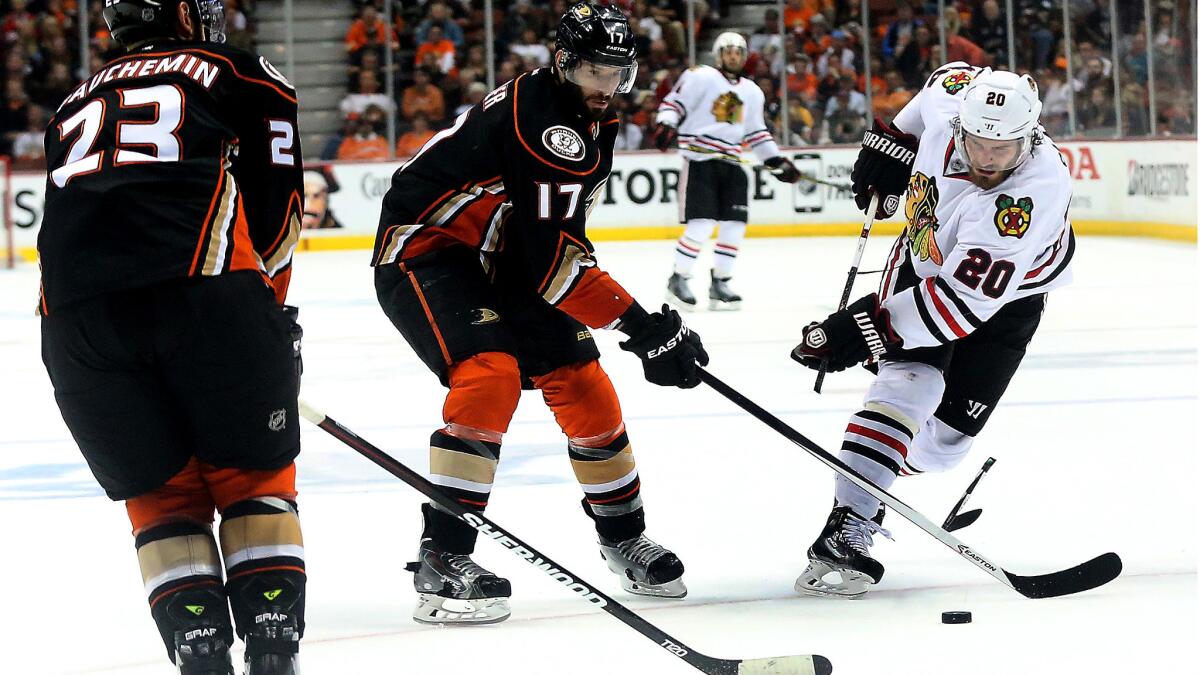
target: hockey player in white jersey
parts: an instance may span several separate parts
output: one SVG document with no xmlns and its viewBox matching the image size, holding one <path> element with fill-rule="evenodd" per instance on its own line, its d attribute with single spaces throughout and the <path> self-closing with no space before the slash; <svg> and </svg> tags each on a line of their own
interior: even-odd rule
<svg viewBox="0 0 1200 675">
<path fill-rule="evenodd" d="M 712 48 L 717 67 L 699 65 L 685 71 L 658 108 L 653 142 L 662 152 L 677 144 L 685 160 L 679 183 L 680 223 L 686 223 L 686 230 L 677 243 L 673 273 L 668 282 L 667 300 L 684 310 L 695 309 L 696 300 L 687 283 L 703 245 L 711 236 L 714 226 L 718 229 L 709 294 L 709 309 L 737 309 L 742 299 L 727 286 L 745 233 L 748 214 L 748 179 L 740 164 L 746 147 L 781 181 L 793 183 L 801 176 L 789 160 L 782 156 L 763 119 L 764 95 L 755 83 L 741 75 L 747 56 L 746 42 L 740 34 L 729 31 L 718 36 Z"/>
<path fill-rule="evenodd" d="M 901 475 L 947 471 L 960 463 L 1000 400 L 1038 326 L 1048 292 L 1068 283 L 1075 242 L 1067 214 L 1072 185 L 1060 153 L 1038 123 L 1041 106 L 1033 78 L 955 62 L 938 69 L 889 127 L 878 120 L 865 137 L 851 177 L 856 203 L 865 210 L 874 191 L 880 198 L 879 218 L 892 215 L 907 187 L 904 214 L 908 224 L 887 255 L 880 289 L 803 330 L 803 342 L 793 350 L 793 358 L 811 368 L 839 371 L 871 359 L 879 369 L 860 410 L 852 415 L 843 436 L 840 459 L 885 490 Z M 795 584 L 798 592 L 858 598 L 882 578 L 884 566 L 869 555 L 873 535 L 884 534 L 880 502 L 839 476 L 835 486 L 835 504 L 823 530 L 808 552 L 810 564 Z"/>
</svg>

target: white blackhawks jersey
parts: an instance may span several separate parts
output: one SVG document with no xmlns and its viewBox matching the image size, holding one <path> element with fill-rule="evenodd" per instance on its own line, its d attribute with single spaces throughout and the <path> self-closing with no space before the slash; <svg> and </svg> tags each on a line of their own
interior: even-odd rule
<svg viewBox="0 0 1200 675">
<path fill-rule="evenodd" d="M 954 148 L 951 120 L 957 116 L 963 91 L 980 69 L 955 61 L 935 71 L 921 91 L 897 115 L 892 126 L 921 139 L 903 205 L 907 226 L 889 252 L 879 292 L 881 305 L 889 311 L 891 324 L 906 349 L 939 345 L 968 335 L 1009 302 L 1069 284 L 1075 240 L 1066 212 L 1073 192 L 1069 172 L 1056 146 L 1047 136 L 1005 181 L 986 191 L 969 182 L 966 165 Z"/>
<path fill-rule="evenodd" d="M 749 79 L 740 76 L 736 82 L 730 81 L 719 69 L 706 65 L 699 65 L 684 71 L 675 86 L 659 105 L 656 121 L 678 128 L 678 145 L 682 155 L 689 160 L 702 161 L 713 159 L 740 162 L 743 151 L 749 146 L 760 162 L 779 155 L 779 150 L 766 127 L 763 116 L 764 98 L 761 89 Z"/>
</svg>

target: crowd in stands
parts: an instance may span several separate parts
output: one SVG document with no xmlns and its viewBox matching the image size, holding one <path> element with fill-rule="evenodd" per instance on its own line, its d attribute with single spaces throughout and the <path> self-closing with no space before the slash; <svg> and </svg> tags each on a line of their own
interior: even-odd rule
<svg viewBox="0 0 1200 675">
<path fill-rule="evenodd" d="M 0 154 L 11 157 L 16 168 L 41 168 L 44 164 L 43 135 L 50 115 L 79 83 L 117 54 L 101 14 L 104 3 L 97 0 L 84 4 L 87 8 L 88 43 L 86 53 L 81 56 L 79 0 L 0 0 L 0 29 L 2 33 L 3 77 L 4 98 L 0 110 Z M 249 0 L 225 0 L 227 42 L 244 47 L 253 47 L 252 26 L 243 8 L 249 7 Z"/>
<path fill-rule="evenodd" d="M 797 145 L 858 142 L 871 117 L 891 118 L 923 85 L 933 69 L 950 59 L 1008 69 L 1009 40 L 1004 0 L 946 0 L 942 17 L 934 0 L 870 0 L 870 25 L 864 27 L 860 0 L 786 0 L 782 14 L 765 4 L 760 24 L 747 33 L 750 53 L 744 73 L 765 92 L 768 125 L 781 143 Z M 1015 69 L 1033 74 L 1041 86 L 1044 125 L 1058 138 L 1070 135 L 1072 102 L 1075 134 L 1086 136 L 1195 134 L 1194 4 L 1183 0 L 1153 0 L 1149 40 L 1141 2 L 1118 2 L 1117 36 L 1112 35 L 1108 0 L 1071 0 L 1072 58 L 1068 65 L 1060 0 L 1012 0 Z M 408 154 L 488 93 L 483 1 L 479 0 L 394 0 L 392 26 L 384 22 L 383 0 L 365 0 L 345 37 L 348 94 L 342 104 L 343 128 L 308 155 L 325 159 L 374 158 Z M 112 43 L 100 14 L 103 2 L 88 2 L 89 36 L 86 53 L 80 54 L 77 0 L 0 0 L 0 20 L 3 26 L 4 98 L 0 111 L 0 153 L 34 165 L 41 161 L 42 139 L 47 118 L 71 89 L 112 56 Z M 639 68 L 634 90 L 612 103 L 623 121 L 619 149 L 649 148 L 656 108 L 687 65 L 686 5 L 683 0 L 614 0 L 630 19 L 638 38 Z M 495 0 L 493 8 L 495 84 L 550 62 L 557 19 L 569 5 L 569 0 Z M 254 26 L 251 0 L 225 0 L 229 43 L 252 48 Z M 729 3 L 713 0 L 695 3 L 697 51 L 702 61 Z M 1154 63 L 1156 120 L 1150 120 L 1149 64 Z M 388 116 L 396 118 L 396 147 L 390 149 L 385 138 Z M 1117 130 L 1114 100 L 1122 102 L 1121 129 Z M 945 55 L 938 36 L 939 17 L 946 30 Z M 393 66 L 385 69 L 384 49 L 393 51 Z M 870 63 L 863 63 L 863 41 L 869 41 Z M 385 94 L 390 80 L 395 96 Z"/>
</svg>

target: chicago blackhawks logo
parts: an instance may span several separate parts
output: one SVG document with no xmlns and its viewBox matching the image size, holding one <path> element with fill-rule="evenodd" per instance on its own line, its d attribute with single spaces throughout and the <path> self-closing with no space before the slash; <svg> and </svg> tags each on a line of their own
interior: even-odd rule
<svg viewBox="0 0 1200 675">
<path fill-rule="evenodd" d="M 736 92 L 728 91 L 719 96 L 714 102 L 712 108 L 712 114 L 716 121 L 720 123 L 739 123 L 742 119 L 744 103 L 739 97 Z"/>
<path fill-rule="evenodd" d="M 583 140 L 577 132 L 564 126 L 557 125 L 547 128 L 542 136 L 543 143 L 548 150 L 555 155 L 566 160 L 577 161 L 582 159 L 585 155 L 585 148 Z"/>
<path fill-rule="evenodd" d="M 921 261 L 932 260 L 935 264 L 942 265 L 943 259 L 935 235 L 939 224 L 936 217 L 936 209 L 939 199 L 939 194 L 936 183 L 928 176 L 919 172 L 914 172 L 908 184 L 905 214 L 908 220 L 907 233 L 911 254 Z"/>
<path fill-rule="evenodd" d="M 942 85 L 948 93 L 952 95 L 956 94 L 972 81 L 972 75 L 966 71 L 954 71 L 946 76 L 942 81 Z"/>
<path fill-rule="evenodd" d="M 1000 235 L 1004 237 L 1022 237 L 1029 227 L 1033 205 L 1031 198 L 1025 197 L 1015 200 L 1010 196 L 1002 194 L 996 199 L 997 210 L 994 220 Z"/>
</svg>

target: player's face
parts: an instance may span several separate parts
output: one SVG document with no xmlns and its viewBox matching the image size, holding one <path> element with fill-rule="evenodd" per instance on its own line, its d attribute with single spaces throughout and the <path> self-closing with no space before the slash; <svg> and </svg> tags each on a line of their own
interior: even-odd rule
<svg viewBox="0 0 1200 675">
<path fill-rule="evenodd" d="M 997 140 L 985 139 L 969 134 L 964 134 L 963 145 L 969 170 L 969 177 L 974 184 L 984 189 L 989 189 L 998 185 L 1008 176 L 1015 167 L 1020 157 L 1022 145 L 1022 140 Z"/>
<path fill-rule="evenodd" d="M 599 119 L 603 116 L 614 94 L 629 75 L 627 69 L 583 61 L 566 73 L 566 77 L 580 88 L 584 104 L 594 118 Z"/>
<path fill-rule="evenodd" d="M 727 47 L 721 50 L 721 60 L 724 71 L 734 73 L 740 73 L 744 67 L 746 59 L 746 54 L 745 50 L 735 47 Z"/>
</svg>

